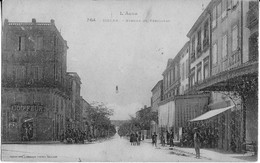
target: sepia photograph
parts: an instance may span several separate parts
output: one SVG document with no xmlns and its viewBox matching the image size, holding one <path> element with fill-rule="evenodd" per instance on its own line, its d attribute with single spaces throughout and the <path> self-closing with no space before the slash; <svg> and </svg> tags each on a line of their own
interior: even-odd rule
<svg viewBox="0 0 260 163">
<path fill-rule="evenodd" d="M 258 0 L 86 0 L 4 0 L 1 5 L 1 152 L 1 161 L 6 162 L 254 162 L 258 161 L 258 56 L 259 4 Z"/>
</svg>

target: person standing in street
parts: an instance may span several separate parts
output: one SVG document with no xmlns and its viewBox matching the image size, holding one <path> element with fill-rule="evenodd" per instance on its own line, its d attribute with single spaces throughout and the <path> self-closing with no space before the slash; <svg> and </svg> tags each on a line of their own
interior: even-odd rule
<svg viewBox="0 0 260 163">
<path fill-rule="evenodd" d="M 198 128 L 194 128 L 194 145 L 196 154 L 196 158 L 198 158 L 199 160 L 200 156 L 200 134 Z"/>
<path fill-rule="evenodd" d="M 174 141 L 173 143 L 174 137 L 174 133 L 175 132 L 171 131 L 170 138 L 170 147 L 174 147 Z"/>
<path fill-rule="evenodd" d="M 157 147 L 157 136 L 155 131 L 154 134 L 152 136 L 152 142 L 153 146 Z"/>
</svg>

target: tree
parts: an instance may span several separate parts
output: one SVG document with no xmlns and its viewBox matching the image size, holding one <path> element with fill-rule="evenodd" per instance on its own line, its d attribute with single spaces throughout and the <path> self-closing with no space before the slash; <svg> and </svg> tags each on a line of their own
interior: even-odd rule
<svg viewBox="0 0 260 163">
<path fill-rule="evenodd" d="M 99 130 L 99 134 L 98 136 L 108 136 L 110 132 L 115 133 L 115 127 L 111 124 L 110 117 L 111 116 L 113 115 L 113 110 L 108 108 L 104 103 L 100 102 L 92 102 L 90 106 L 86 111 L 89 119 L 90 119 L 90 124 L 92 127 L 92 133 L 94 134 L 96 129 L 98 132 Z M 96 136 L 97 136 L 97 135 L 93 135 Z"/>
</svg>

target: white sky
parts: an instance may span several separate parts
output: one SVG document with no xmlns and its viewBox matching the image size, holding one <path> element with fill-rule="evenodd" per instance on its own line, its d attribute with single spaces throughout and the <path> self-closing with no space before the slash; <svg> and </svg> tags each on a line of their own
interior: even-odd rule
<svg viewBox="0 0 260 163">
<path fill-rule="evenodd" d="M 155 0 L 94 0 L 46 0 L 42 1 L 38 0 L 5 0 L 3 4 L 3 21 L 6 17 L 11 22 L 30 22 L 32 18 L 36 18 L 36 22 L 50 22 L 50 19 L 54 19 L 56 27 L 60 30 L 63 37 L 68 43 L 69 48 L 67 61 L 68 71 L 77 72 L 81 78 L 82 82 L 81 89 L 81 94 L 88 102 L 97 101 L 104 102 L 110 107 L 114 109 L 115 113 L 112 119 L 128 119 L 130 113 L 132 115 L 144 105 L 150 106 L 151 90 L 158 81 L 162 79 L 162 73 L 166 67 L 168 58 L 173 58 L 188 40 L 186 35 L 199 16 L 202 12 L 202 3 L 206 7 L 210 0 L 167 0 L 163 1 Z M 169 20 L 170 22 L 145 23 L 123 22 L 121 20 L 132 19 L 144 19 L 147 18 L 161 20 Z M 124 15 L 120 15 L 120 12 L 134 12 L 138 14 L 134 16 Z M 103 19 L 110 18 L 117 19 L 121 22 L 103 22 Z M 88 18 L 95 18 L 95 22 L 88 21 Z M 116 84 L 119 88 L 119 93 L 116 93 Z"/>
</svg>

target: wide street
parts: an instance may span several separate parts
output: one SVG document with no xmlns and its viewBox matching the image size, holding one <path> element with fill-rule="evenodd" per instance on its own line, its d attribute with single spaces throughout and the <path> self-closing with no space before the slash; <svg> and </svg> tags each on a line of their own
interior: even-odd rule
<svg viewBox="0 0 260 163">
<path fill-rule="evenodd" d="M 74 161 L 72 162 L 79 161 L 115 161 L 119 162 L 123 161 L 128 162 L 142 162 L 146 161 L 153 162 L 174 162 L 183 161 L 187 162 L 194 161 L 198 162 L 205 161 L 207 162 L 212 161 L 243 161 L 241 160 L 227 157 L 217 156 L 213 160 L 209 157 L 202 151 L 202 159 L 196 159 L 194 155 L 185 153 L 179 151 L 177 147 L 171 150 L 167 147 L 162 147 L 154 148 L 150 143 L 146 142 L 142 142 L 140 146 L 131 146 L 127 139 L 121 138 L 117 135 L 112 138 L 112 139 L 104 141 L 91 144 L 40 144 L 32 144 L 28 145 L 22 144 L 6 144 L 2 145 L 2 160 L 5 161 Z"/>
</svg>

